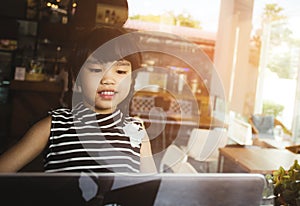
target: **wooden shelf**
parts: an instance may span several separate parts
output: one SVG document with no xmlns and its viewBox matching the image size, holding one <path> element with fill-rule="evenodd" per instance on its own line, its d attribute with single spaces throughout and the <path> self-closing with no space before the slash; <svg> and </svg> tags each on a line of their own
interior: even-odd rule
<svg viewBox="0 0 300 206">
<path fill-rule="evenodd" d="M 39 81 L 26 81 L 12 80 L 10 85 L 10 89 L 13 90 L 24 91 L 41 92 L 45 92 L 58 93 L 62 91 L 62 84 L 56 83 L 57 82 Z"/>
</svg>

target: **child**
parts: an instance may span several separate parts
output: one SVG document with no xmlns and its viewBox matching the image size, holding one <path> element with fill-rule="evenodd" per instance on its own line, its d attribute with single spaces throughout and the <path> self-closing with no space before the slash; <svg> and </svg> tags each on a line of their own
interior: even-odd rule
<svg viewBox="0 0 300 206">
<path fill-rule="evenodd" d="M 83 171 L 104 172 L 157 172 L 152 156 L 150 142 L 140 120 L 129 117 L 128 105 L 133 91 L 134 70 L 139 68 L 141 55 L 137 53 L 127 55 L 135 45 L 134 41 L 128 37 L 123 42 L 114 41 L 114 37 L 119 37 L 125 34 L 120 28 L 101 27 L 91 32 L 80 41 L 74 53 L 74 58 L 70 59 L 74 74 L 79 73 L 76 83 L 81 89 L 81 97 L 79 101 L 73 94 L 73 101 L 77 104 L 71 109 L 57 109 L 51 112 L 49 116 L 36 123 L 19 142 L 0 157 L 0 172 L 17 172 L 44 150 L 44 167 L 46 172 L 79 172 Z M 112 44 L 105 44 L 108 40 Z"/>
</svg>

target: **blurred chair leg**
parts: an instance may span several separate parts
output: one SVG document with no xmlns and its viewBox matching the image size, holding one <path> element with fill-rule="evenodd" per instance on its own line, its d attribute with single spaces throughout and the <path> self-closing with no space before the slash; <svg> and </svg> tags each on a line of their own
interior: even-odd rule
<svg viewBox="0 0 300 206">
<path fill-rule="evenodd" d="M 208 161 L 206 163 L 205 161 L 206 171 L 208 174 L 210 170 L 209 165 L 210 167 L 210 165 Z"/>
</svg>

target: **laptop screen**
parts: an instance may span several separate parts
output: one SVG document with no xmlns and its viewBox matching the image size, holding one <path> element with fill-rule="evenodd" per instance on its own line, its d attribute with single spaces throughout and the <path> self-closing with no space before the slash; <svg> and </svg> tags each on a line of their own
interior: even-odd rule
<svg viewBox="0 0 300 206">
<path fill-rule="evenodd" d="M 61 173 L 57 174 L 33 173 L 19 173 L 15 174 L 4 174 L 0 175 L 0 192 L 2 201 L 9 205 L 88 205 L 162 205 L 246 205 L 259 205 L 262 198 L 262 193 L 265 182 L 263 175 L 249 174 L 222 174 L 218 173 L 198 174 L 167 174 L 145 175 L 107 174 L 88 174 L 84 173 L 76 174 L 65 174 Z"/>
</svg>

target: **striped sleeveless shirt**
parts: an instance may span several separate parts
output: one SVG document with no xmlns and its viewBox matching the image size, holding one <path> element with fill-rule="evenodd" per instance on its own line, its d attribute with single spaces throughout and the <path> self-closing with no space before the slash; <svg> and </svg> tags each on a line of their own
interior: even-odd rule
<svg viewBox="0 0 300 206">
<path fill-rule="evenodd" d="M 120 110 L 116 110 L 113 114 L 98 114 L 85 107 L 82 102 L 72 109 L 58 109 L 51 112 L 52 120 L 50 137 L 44 155 L 44 166 L 45 172 L 79 172 L 83 171 L 104 172 L 118 172 L 122 173 L 135 172 L 139 172 L 140 160 L 140 147 L 141 141 L 138 141 L 138 144 L 133 144 L 132 138 L 128 134 L 124 128 L 130 125 L 134 125 L 137 133 L 145 131 L 140 120 L 124 115 Z M 130 133 L 134 136 L 136 133 Z"/>
</svg>

